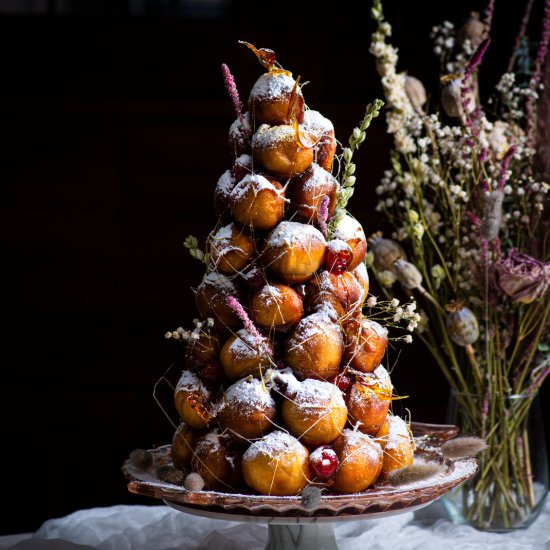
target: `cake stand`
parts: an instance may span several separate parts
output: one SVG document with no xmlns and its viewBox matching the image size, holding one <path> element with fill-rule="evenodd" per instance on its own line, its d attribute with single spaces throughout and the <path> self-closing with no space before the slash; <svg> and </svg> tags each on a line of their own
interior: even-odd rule
<svg viewBox="0 0 550 550">
<path fill-rule="evenodd" d="M 153 468 L 142 468 L 128 460 L 123 465 L 123 472 L 129 480 L 128 488 L 130 492 L 163 500 L 168 505 L 185 513 L 223 520 L 268 524 L 268 542 L 265 550 L 337 550 L 333 524 L 340 521 L 378 518 L 417 510 L 429 504 L 475 474 L 478 467 L 476 459 L 468 458 L 453 460 L 444 458 L 440 450 L 441 443 L 458 435 L 458 428 L 454 426 L 412 423 L 411 427 L 416 441 L 415 460 L 438 465 L 433 474 L 394 486 L 388 483 L 377 483 L 365 491 L 354 494 L 322 494 L 318 507 L 312 510 L 305 507 L 300 496 L 267 496 L 263 495 L 226 493 L 215 491 L 188 491 L 184 487 L 164 482 L 158 478 Z M 171 464 L 169 444 L 150 451 L 157 466 Z"/>
</svg>

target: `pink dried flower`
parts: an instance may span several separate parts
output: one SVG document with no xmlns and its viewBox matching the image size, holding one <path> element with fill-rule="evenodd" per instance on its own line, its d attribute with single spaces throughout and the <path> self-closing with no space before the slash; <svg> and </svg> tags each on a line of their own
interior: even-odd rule
<svg viewBox="0 0 550 550">
<path fill-rule="evenodd" d="M 544 63 L 548 50 L 550 39 L 550 0 L 546 0 L 545 5 L 543 19 L 542 34 L 535 60 L 535 68 L 530 83 L 530 89 L 537 91 L 541 80 Z M 536 109 L 535 108 L 536 102 L 535 98 L 529 97 L 526 103 L 527 119 L 527 127 L 526 132 L 528 136 L 528 144 L 533 147 L 535 136 Z"/>
<path fill-rule="evenodd" d="M 231 99 L 237 116 L 244 126 L 244 121 L 242 113 L 242 105 L 234 78 L 226 64 L 222 64 L 221 67 L 224 80 L 225 88 Z"/>
<path fill-rule="evenodd" d="M 509 250 L 507 255 L 495 262 L 496 284 L 504 293 L 511 297 L 514 302 L 528 304 L 544 295 L 550 283 L 550 262 L 543 262 L 532 257 L 524 253 L 520 253 L 517 249 L 513 248 Z"/>
<path fill-rule="evenodd" d="M 470 221 L 475 227 L 479 227 L 481 225 L 481 221 L 479 217 L 473 213 L 469 211 L 467 213 L 466 211 L 466 215 Z"/>
<path fill-rule="evenodd" d="M 463 82 L 467 81 L 470 78 L 474 71 L 481 62 L 489 45 L 491 41 L 491 38 L 486 38 L 479 46 L 474 53 L 467 65 L 465 71 L 463 78 Z"/>
<path fill-rule="evenodd" d="M 256 327 L 238 300 L 233 296 L 227 296 L 227 303 L 243 323 L 245 328 L 254 339 L 259 349 L 268 354 L 272 352 L 269 345 L 266 340 Z"/>
<path fill-rule="evenodd" d="M 483 18 L 485 27 L 485 31 L 488 35 L 491 29 L 494 11 L 495 0 L 489 0 L 489 1 L 483 13 Z"/>
<path fill-rule="evenodd" d="M 327 237 L 328 231 L 327 223 L 329 214 L 328 210 L 329 198 L 327 195 L 323 195 L 319 208 L 317 220 L 318 220 L 318 224 L 323 236 Z"/>
</svg>

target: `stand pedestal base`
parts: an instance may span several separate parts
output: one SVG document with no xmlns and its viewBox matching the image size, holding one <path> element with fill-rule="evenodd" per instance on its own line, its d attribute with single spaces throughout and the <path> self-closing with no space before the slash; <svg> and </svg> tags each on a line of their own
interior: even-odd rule
<svg viewBox="0 0 550 550">
<path fill-rule="evenodd" d="M 335 538 L 334 529 L 332 523 L 306 523 L 302 524 L 268 524 L 268 539 L 266 550 L 338 550 Z"/>
</svg>

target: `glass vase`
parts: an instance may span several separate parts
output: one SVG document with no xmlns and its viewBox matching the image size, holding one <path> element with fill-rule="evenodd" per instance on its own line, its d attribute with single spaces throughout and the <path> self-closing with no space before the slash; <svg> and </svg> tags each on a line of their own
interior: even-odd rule
<svg viewBox="0 0 550 550">
<path fill-rule="evenodd" d="M 466 523 L 478 529 L 487 531 L 504 532 L 528 527 L 536 518 L 542 509 L 548 490 L 548 462 L 542 413 L 538 396 L 519 395 L 497 396 L 482 398 L 478 395 L 452 392 L 448 412 L 448 422 L 460 426 L 462 435 L 472 435 L 484 438 L 488 448 L 479 455 L 479 471 L 475 476 L 443 498 L 443 503 L 451 520 L 455 523 Z"/>
</svg>

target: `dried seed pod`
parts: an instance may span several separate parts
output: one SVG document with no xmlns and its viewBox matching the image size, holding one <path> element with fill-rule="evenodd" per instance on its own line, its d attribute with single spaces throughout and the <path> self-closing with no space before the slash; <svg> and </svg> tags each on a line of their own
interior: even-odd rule
<svg viewBox="0 0 550 550">
<path fill-rule="evenodd" d="M 477 319 L 475 315 L 469 308 L 465 307 L 459 302 L 452 302 L 444 307 L 448 312 L 446 323 L 447 329 L 449 336 L 453 342 L 460 346 L 467 346 L 472 344 L 479 338 L 479 328 Z"/>
<path fill-rule="evenodd" d="M 487 32 L 485 24 L 481 21 L 479 12 L 472 11 L 464 24 L 459 30 L 457 36 L 460 43 L 464 43 L 466 39 L 469 40 L 473 50 L 477 49 L 486 36 Z"/>
<path fill-rule="evenodd" d="M 382 238 L 382 232 L 375 232 L 368 240 L 370 249 L 374 258 L 374 266 L 377 271 L 391 271 L 396 260 L 401 259 L 406 259 L 406 253 L 399 243 L 398 244 L 395 240 Z"/>
<path fill-rule="evenodd" d="M 498 235 L 502 220 L 502 208 L 504 193 L 502 189 L 498 189 L 493 191 L 488 192 L 483 195 L 483 215 L 480 230 L 482 236 L 489 241 L 493 241 Z"/>
<path fill-rule="evenodd" d="M 426 103 L 427 99 L 426 91 L 422 82 L 418 79 L 409 75 L 406 75 L 404 85 L 407 96 L 414 109 L 421 114 L 423 112 L 422 107 Z"/>
<path fill-rule="evenodd" d="M 441 102 L 444 110 L 449 117 L 458 118 L 463 118 L 465 113 L 471 113 L 475 108 L 475 97 L 472 91 L 468 89 L 464 94 L 464 98 L 461 91 L 462 87 L 462 75 L 457 73 L 453 73 L 440 78 L 441 87 Z"/>
<path fill-rule="evenodd" d="M 399 259 L 393 264 L 394 269 L 393 270 L 397 279 L 405 289 L 412 290 L 419 287 L 421 285 L 423 278 L 421 274 L 414 264 L 403 259 Z"/>
</svg>

